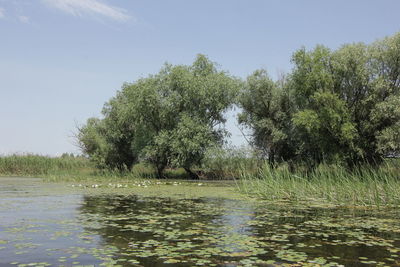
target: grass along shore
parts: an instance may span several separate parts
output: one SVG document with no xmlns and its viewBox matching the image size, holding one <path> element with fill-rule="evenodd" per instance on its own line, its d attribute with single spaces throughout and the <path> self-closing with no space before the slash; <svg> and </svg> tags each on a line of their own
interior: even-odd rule
<svg viewBox="0 0 400 267">
<path fill-rule="evenodd" d="M 93 171 L 93 167 L 89 160 L 83 157 L 66 156 L 58 157 L 52 157 L 30 154 L 26 154 L 22 155 L 0 156 L 0 176 L 18 176 L 39 177 L 50 175 L 60 175 L 67 174 L 71 175 L 89 173 Z"/>
<path fill-rule="evenodd" d="M 89 183 L 94 182 L 103 182 L 130 181 L 136 179 L 155 179 L 156 175 L 155 169 L 146 164 L 136 164 L 130 171 L 108 170 L 98 170 L 91 161 L 84 157 L 65 156 L 59 157 L 52 157 L 30 154 L 20 155 L 0 156 L 0 176 L 23 177 L 31 177 L 42 178 L 46 181 L 51 182 L 85 182 Z M 187 179 L 187 173 L 182 169 L 166 169 L 165 174 L 166 178 L 175 179 Z"/>
<path fill-rule="evenodd" d="M 336 165 L 321 165 L 312 172 L 307 175 L 301 172 L 292 172 L 284 165 L 272 169 L 268 164 L 264 164 L 258 170 L 254 168 L 255 164 L 244 164 L 239 172 L 236 158 L 235 164 L 231 166 L 232 172 L 229 173 L 229 166 L 224 166 L 224 171 L 229 178 L 236 176 L 236 183 L 238 191 L 250 197 L 274 201 L 319 202 L 329 203 L 337 205 L 373 205 L 377 206 L 390 205 L 400 205 L 400 159 L 390 159 L 378 168 L 364 166 L 352 171 Z M 156 175 L 154 169 L 145 164 L 136 164 L 131 171 L 101 171 L 95 168 L 87 158 L 66 156 L 62 157 L 50 157 L 35 155 L 13 155 L 0 157 L 0 176 L 39 177 L 48 182 L 95 183 L 126 182 L 143 179 L 154 179 Z M 188 179 L 185 171 L 181 169 L 169 169 L 165 172 L 166 178 L 175 179 Z"/>
<path fill-rule="evenodd" d="M 389 205 L 400 205 L 400 161 L 396 160 L 388 160 L 383 165 L 378 168 L 373 168 L 368 166 L 364 166 L 351 171 L 336 165 L 321 165 L 308 175 L 297 172 L 290 172 L 288 168 L 283 166 L 272 169 L 267 163 L 260 169 L 257 175 L 243 171 L 240 177 L 237 181 L 237 186 L 239 191 L 249 196 L 270 200 L 282 200 L 308 202 L 321 202 L 339 205 L 372 205 L 376 206 Z"/>
</svg>

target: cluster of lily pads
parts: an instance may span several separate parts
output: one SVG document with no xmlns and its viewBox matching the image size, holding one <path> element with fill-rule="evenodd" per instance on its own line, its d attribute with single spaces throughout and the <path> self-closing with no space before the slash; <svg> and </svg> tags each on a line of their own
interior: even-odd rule
<svg viewBox="0 0 400 267">
<path fill-rule="evenodd" d="M 400 229 L 399 224 L 400 212 L 396 210 L 355 210 L 335 208 L 320 208 L 289 204 L 219 197 L 193 197 L 172 198 L 167 196 L 147 197 L 135 194 L 123 195 L 116 193 L 93 195 L 78 189 L 79 194 L 60 196 L 47 196 L 31 198 L 21 198 L 21 204 L 16 203 L 16 198 L 4 199 L 0 207 L 0 214 L 13 214 L 13 219 L 0 225 L 0 264 L 14 265 L 18 267 L 40 266 L 240 266 L 400 266 Z M 127 187 L 157 186 L 157 182 L 130 182 Z M 103 184 L 98 187 L 123 188 L 122 183 Z M 158 182 L 163 186 L 175 184 L 173 182 Z M 201 191 L 213 189 L 204 186 Z M 47 212 L 50 216 L 39 215 Z M 199 186 L 196 182 L 192 186 Z"/>
<path fill-rule="evenodd" d="M 163 185 L 169 185 L 176 186 L 181 185 L 202 186 L 205 184 L 201 182 L 197 183 L 189 183 L 191 184 L 174 181 L 160 182 L 162 181 L 141 180 L 137 180 L 130 183 L 110 183 L 106 184 L 98 183 L 100 184 L 95 183 L 89 184 L 71 184 L 70 186 L 74 188 L 74 187 L 79 188 L 124 188 L 141 187 L 146 188 L 150 186 Z"/>
</svg>

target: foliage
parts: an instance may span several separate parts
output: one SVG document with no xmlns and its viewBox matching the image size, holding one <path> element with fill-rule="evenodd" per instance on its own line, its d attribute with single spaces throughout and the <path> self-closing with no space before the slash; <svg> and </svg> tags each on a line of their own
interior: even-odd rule
<svg viewBox="0 0 400 267">
<path fill-rule="evenodd" d="M 258 172 L 259 166 L 262 161 L 260 161 L 259 153 L 253 150 L 248 147 L 241 147 L 239 148 L 225 145 L 227 146 L 221 147 L 212 147 L 206 151 L 205 157 L 202 163 L 201 168 L 204 173 L 204 176 L 210 179 L 234 179 L 239 178 L 241 173 L 244 168 L 249 173 L 251 172 L 255 174 Z"/>
<path fill-rule="evenodd" d="M 151 162 L 160 178 L 166 167 L 185 169 L 192 178 L 198 177 L 192 168 L 202 166 L 207 151 L 214 147 L 218 150 L 222 146 L 227 133 L 223 128 L 225 111 L 236 101 L 242 109 L 238 122 L 250 129 L 252 134 L 251 144 L 273 165 L 286 161 L 290 169 L 303 164 L 310 170 L 323 162 L 342 164 L 352 167 L 365 163 L 378 165 L 385 156 L 400 156 L 400 33 L 368 45 L 361 43 L 347 44 L 334 51 L 321 45 L 310 51 L 303 48 L 294 53 L 292 59 L 294 67 L 292 72 L 275 82 L 270 78 L 265 70 L 257 70 L 243 83 L 221 71 L 205 56 L 199 55 L 191 66 L 166 64 L 157 74 L 123 85 L 122 90 L 103 107 L 103 119 L 91 118 L 78 131 L 77 138 L 82 149 L 102 169 L 130 170 L 135 163 L 142 161 Z M 206 158 L 211 163 L 217 156 Z"/>
<path fill-rule="evenodd" d="M 382 165 L 377 168 L 367 165 L 361 165 L 351 170 L 343 167 L 337 164 L 330 164 L 324 163 L 320 164 L 310 172 L 297 167 L 295 171 L 290 170 L 287 165 L 282 164 L 275 168 L 271 168 L 269 164 L 265 164 L 259 171 L 257 175 L 244 169 L 242 171 L 240 178 L 237 183 L 240 191 L 253 197 L 272 200 L 283 200 L 322 203 L 327 203 L 351 206 L 352 205 L 398 205 L 400 202 L 399 194 L 400 196 L 400 161 L 397 159 L 387 159 Z"/>
<path fill-rule="evenodd" d="M 264 155 L 269 157 L 270 162 L 277 160 L 287 160 L 294 156 L 294 150 L 292 136 L 292 124 L 290 123 L 291 115 L 294 111 L 293 100 L 284 79 L 275 84 L 269 77 L 265 70 L 258 70 L 248 77 L 245 85 L 240 94 L 239 103 L 243 110 L 239 117 L 239 123 L 246 125 L 253 130 L 252 143 L 262 151 Z"/>
<path fill-rule="evenodd" d="M 217 70 L 214 64 L 206 56 L 199 55 L 191 66 L 178 65 L 174 66 L 166 64 L 158 74 L 147 77 L 130 84 L 124 84 L 121 91 L 105 105 L 103 111 L 104 119 L 91 119 L 78 131 L 77 138 L 83 151 L 101 167 L 124 169 L 130 169 L 138 160 L 143 159 L 151 163 L 156 167 L 158 176 L 162 176 L 166 166 L 184 167 L 193 177 L 197 175 L 190 170 L 194 165 L 200 164 L 208 147 L 221 144 L 226 133 L 221 125 L 225 122 L 224 113 L 232 104 L 236 96 L 239 82 L 225 72 Z"/>
<path fill-rule="evenodd" d="M 239 122 L 251 129 L 254 145 L 265 151 L 271 162 L 278 160 L 291 161 L 308 161 L 313 167 L 322 162 L 332 162 L 345 163 L 350 166 L 366 162 L 376 164 L 382 162 L 382 158 L 389 155 L 400 155 L 400 32 L 395 35 L 375 42 L 370 45 L 360 43 L 344 45 L 334 52 L 323 46 L 317 46 L 313 51 L 307 51 L 303 48 L 294 53 L 293 58 L 294 69 L 283 82 L 272 82 L 264 70 L 257 71 L 247 79 L 246 85 L 241 95 L 240 102 L 243 112 L 239 118 Z"/>
<path fill-rule="evenodd" d="M 80 156 L 73 157 L 65 155 L 61 157 L 51 157 L 29 154 L 24 155 L 20 155 L 0 156 L 0 175 L 7 175 L 18 176 L 24 175 L 31 176 L 57 174 L 67 173 L 71 175 L 81 172 L 84 173 L 92 169 L 92 167 L 88 159 Z"/>
</svg>

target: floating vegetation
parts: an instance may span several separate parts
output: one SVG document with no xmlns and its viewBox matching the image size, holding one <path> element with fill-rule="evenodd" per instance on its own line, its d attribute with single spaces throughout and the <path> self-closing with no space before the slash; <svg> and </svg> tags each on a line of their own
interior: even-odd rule
<svg viewBox="0 0 400 267">
<path fill-rule="evenodd" d="M 190 184 L 166 181 L 159 183 L 138 181 L 129 183 L 93 184 L 70 185 L 60 184 L 58 190 L 47 190 L 46 185 L 26 187 L 22 191 L 16 184 L 12 195 L 9 185 L 0 187 L 2 199 L 0 207 L 0 266 L 152 266 L 400 266 L 400 211 L 393 209 L 351 209 L 332 207 L 309 207 L 301 204 L 275 203 L 242 199 L 229 187 L 202 183 L 200 189 L 198 182 Z"/>
</svg>

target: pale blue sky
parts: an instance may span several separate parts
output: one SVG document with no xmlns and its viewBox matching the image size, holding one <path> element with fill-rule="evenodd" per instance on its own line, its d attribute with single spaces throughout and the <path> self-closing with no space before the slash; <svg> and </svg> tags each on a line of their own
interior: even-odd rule
<svg viewBox="0 0 400 267">
<path fill-rule="evenodd" d="M 140 77 L 157 72 L 165 61 L 174 64 L 190 64 L 198 53 L 204 53 L 233 75 L 244 78 L 258 68 L 266 68 L 273 78 L 280 72 L 287 72 L 291 70 L 290 57 L 293 52 L 303 46 L 311 49 L 317 44 L 323 44 L 334 49 L 344 43 L 355 42 L 371 42 L 400 30 L 400 0 L 312 0 L 263 0 L 200 0 L 196 1 L 182 0 L 137 1 L 133 0 L 0 0 L 0 154 L 29 152 L 50 155 L 58 155 L 64 152 L 78 152 L 71 137 L 76 124 L 83 124 L 90 116 L 98 116 L 105 101 L 112 97 L 125 81 L 131 82 Z M 232 131 L 232 142 L 237 145 L 244 143 L 231 118 L 227 128 Z"/>
</svg>

